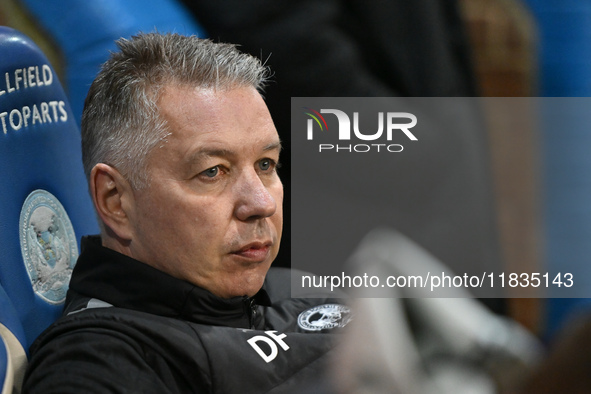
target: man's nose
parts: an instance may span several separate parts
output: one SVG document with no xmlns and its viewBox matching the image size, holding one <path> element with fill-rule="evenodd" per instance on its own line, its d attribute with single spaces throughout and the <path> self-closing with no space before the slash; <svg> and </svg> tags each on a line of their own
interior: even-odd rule
<svg viewBox="0 0 591 394">
<path fill-rule="evenodd" d="M 235 214 L 238 219 L 244 221 L 255 220 L 271 216 L 276 212 L 277 206 L 275 199 L 256 172 L 254 170 L 243 174 L 235 186 L 236 199 Z"/>
</svg>

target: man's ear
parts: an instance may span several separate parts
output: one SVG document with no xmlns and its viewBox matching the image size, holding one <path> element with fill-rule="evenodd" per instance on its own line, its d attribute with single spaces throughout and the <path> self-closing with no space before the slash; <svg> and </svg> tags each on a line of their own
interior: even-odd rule
<svg viewBox="0 0 591 394">
<path fill-rule="evenodd" d="M 103 163 L 98 163 L 92 170 L 90 176 L 90 191 L 97 213 L 104 224 L 107 231 L 112 231 L 118 239 L 129 242 L 132 238 L 133 230 L 131 226 L 130 217 L 131 211 L 134 207 L 135 202 L 132 188 L 128 181 L 115 168 Z"/>
</svg>

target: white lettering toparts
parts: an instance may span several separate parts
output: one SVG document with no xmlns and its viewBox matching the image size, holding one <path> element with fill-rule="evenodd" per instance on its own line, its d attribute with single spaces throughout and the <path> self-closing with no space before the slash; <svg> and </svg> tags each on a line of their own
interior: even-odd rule
<svg viewBox="0 0 591 394">
<path fill-rule="evenodd" d="M 57 101 L 41 102 L 39 105 L 35 104 L 31 106 L 24 106 L 19 109 L 15 108 L 8 112 L 0 112 L 0 123 L 4 134 L 7 134 L 8 130 L 18 131 L 22 128 L 32 125 L 59 122 L 66 122 L 68 118 L 65 101 Z"/>
</svg>

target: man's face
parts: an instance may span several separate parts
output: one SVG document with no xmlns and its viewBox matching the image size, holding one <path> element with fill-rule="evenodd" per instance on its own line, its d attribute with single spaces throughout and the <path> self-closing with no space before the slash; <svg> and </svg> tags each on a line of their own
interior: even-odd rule
<svg viewBox="0 0 591 394">
<path fill-rule="evenodd" d="M 264 101 L 254 88 L 247 87 L 219 91 L 168 86 L 164 90 L 159 103 L 160 112 L 167 121 L 171 134 L 162 146 L 154 148 L 148 158 L 148 170 L 151 178 L 149 187 L 134 192 L 135 205 L 130 216 L 134 234 L 130 246 L 132 257 L 179 278 L 192 283 L 224 298 L 255 294 L 261 287 L 266 274 L 279 249 L 282 227 L 283 187 L 276 170 L 280 149 L 279 137 Z"/>
</svg>

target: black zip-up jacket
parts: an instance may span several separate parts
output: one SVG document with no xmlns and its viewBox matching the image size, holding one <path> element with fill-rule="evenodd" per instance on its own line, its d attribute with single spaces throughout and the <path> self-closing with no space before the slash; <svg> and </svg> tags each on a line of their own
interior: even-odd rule
<svg viewBox="0 0 591 394">
<path fill-rule="evenodd" d="M 102 246 L 97 236 L 83 239 L 83 248 L 73 274 L 63 316 L 39 337 L 31 348 L 31 358 L 25 379 L 24 393 L 283 393 L 316 392 L 325 381 L 324 370 L 336 341 L 336 329 L 308 330 L 322 328 L 322 311 L 337 312 L 338 318 L 324 327 L 343 326 L 349 317 L 348 308 L 337 305 L 340 301 L 331 299 L 290 299 L 290 272 L 284 269 L 270 269 L 262 290 L 251 298 L 241 297 L 221 299 L 204 290 Z M 299 317 L 314 324 L 298 324 Z M 322 304 L 320 313 L 313 310 Z"/>
</svg>

